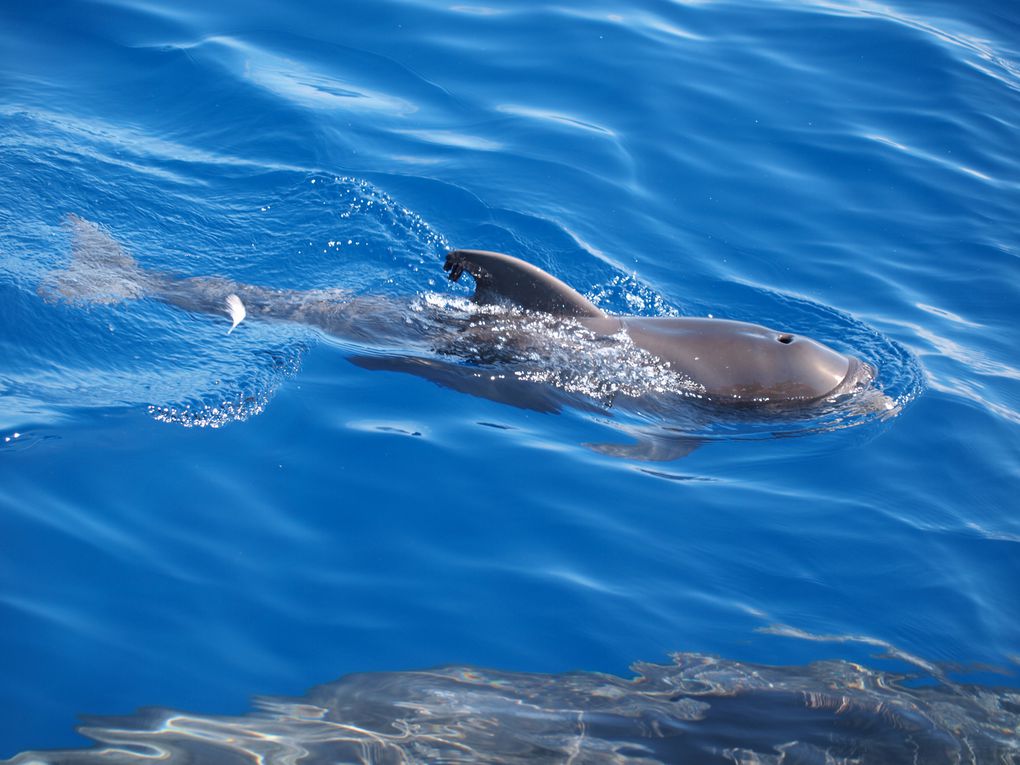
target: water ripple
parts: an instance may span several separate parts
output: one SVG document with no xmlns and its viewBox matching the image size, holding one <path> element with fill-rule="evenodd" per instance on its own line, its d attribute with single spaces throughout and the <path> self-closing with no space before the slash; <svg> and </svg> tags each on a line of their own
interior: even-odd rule
<svg viewBox="0 0 1020 765">
<path fill-rule="evenodd" d="M 902 755 L 907 731 L 930 761 L 968 755 L 962 734 L 1014 757 L 1016 699 L 988 672 L 963 686 L 955 672 L 972 661 L 1000 664 L 1017 650 L 1020 371 L 1015 350 L 1020 244 L 1020 74 L 1016 9 L 1007 2 L 832 0 L 592 3 L 579 5 L 410 0 L 355 4 L 103 0 L 97 4 L 0 3 L 0 584 L 2 675 L 0 753 L 80 745 L 71 732 L 76 712 L 116 713 L 148 702 L 211 714 L 147 712 L 93 728 L 118 742 L 69 759 L 216 752 L 221 758 L 376 751 L 431 760 L 437 749 L 469 759 L 497 740 L 512 754 L 737 761 L 818 758 L 841 735 Z M 454 246 L 502 250 L 547 269 L 612 313 L 727 317 L 797 330 L 876 365 L 879 377 L 867 394 L 792 417 L 726 414 L 701 404 L 617 407 L 613 397 L 682 383 L 621 344 L 594 345 L 574 328 L 544 327 L 556 348 L 529 360 L 479 344 L 459 357 L 446 345 L 390 342 L 392 321 L 373 336 L 344 342 L 306 326 L 246 320 L 229 335 L 230 318 L 186 313 L 151 300 L 46 302 L 71 260 L 68 214 L 95 222 L 144 268 L 184 277 L 217 276 L 268 290 L 305 290 L 308 302 L 368 297 L 407 308 L 387 316 L 412 326 L 466 318 L 468 288 L 445 281 L 441 258 Z M 494 378 L 517 372 L 548 381 L 529 410 L 378 369 L 410 358 Z M 663 702 L 640 692 L 687 676 L 682 666 L 654 669 L 645 684 L 601 674 L 680 644 L 742 660 L 687 659 L 711 674 L 709 695 Z M 453 664 L 449 673 L 371 674 L 334 684 L 345 732 L 308 727 L 331 704 L 273 698 L 268 714 L 232 715 L 251 692 L 288 693 L 337 672 Z M 894 645 L 916 678 L 855 667 Z M 670 465 L 621 460 L 629 435 Z M 107 299 L 126 293 L 79 268 L 73 276 Z M 756 628 L 797 623 L 794 648 Z M 750 691 L 757 676 L 774 680 L 779 696 Z M 436 691 L 416 710 L 398 704 L 415 692 Z M 466 664 L 530 670 L 502 674 Z"/>
</svg>

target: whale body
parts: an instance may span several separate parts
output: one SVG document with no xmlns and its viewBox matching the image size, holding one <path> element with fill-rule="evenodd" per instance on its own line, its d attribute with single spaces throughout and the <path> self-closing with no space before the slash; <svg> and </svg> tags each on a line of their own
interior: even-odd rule
<svg viewBox="0 0 1020 765">
<path fill-rule="evenodd" d="M 155 299 L 187 311 L 229 317 L 231 333 L 248 321 L 271 319 L 306 324 L 370 350 L 348 358 L 362 368 L 409 373 L 461 392 L 539 412 L 558 412 L 565 406 L 606 414 L 610 409 L 639 412 L 645 422 L 659 422 L 653 427 L 613 425 L 637 438 L 637 445 L 589 445 L 604 453 L 644 460 L 670 460 L 689 452 L 701 442 L 683 435 L 683 409 L 677 399 L 689 398 L 731 411 L 805 409 L 866 387 L 877 374 L 873 366 L 810 338 L 745 322 L 711 318 L 611 316 L 564 282 L 524 260 L 503 253 L 463 249 L 448 253 L 443 267 L 455 282 L 468 272 L 476 283 L 470 310 L 458 310 L 442 304 L 424 310 L 413 301 L 378 295 L 355 295 L 343 290 L 282 290 L 215 277 L 187 277 L 142 267 L 101 226 L 70 214 L 73 257 L 68 269 L 53 273 L 39 288 L 45 298 L 94 302 Z"/>
</svg>

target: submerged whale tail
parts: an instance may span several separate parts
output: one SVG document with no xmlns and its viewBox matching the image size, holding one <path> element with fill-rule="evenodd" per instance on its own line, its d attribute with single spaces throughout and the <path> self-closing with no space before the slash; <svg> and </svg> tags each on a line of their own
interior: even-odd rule
<svg viewBox="0 0 1020 765">
<path fill-rule="evenodd" d="M 43 299 L 52 302 L 64 301 L 75 304 L 114 304 L 129 300 L 148 298 L 191 312 L 230 317 L 231 325 L 228 334 L 250 315 L 305 323 L 320 326 L 328 330 L 336 323 L 346 294 L 336 290 L 301 291 L 275 289 L 246 284 L 220 277 L 182 277 L 166 271 L 144 268 L 101 226 L 74 214 L 68 214 L 65 223 L 70 233 L 72 257 L 66 268 L 53 271 L 43 279 L 36 291 Z"/>
<path fill-rule="evenodd" d="M 39 287 L 39 294 L 49 301 L 63 300 L 80 303 L 113 303 L 144 297 L 147 292 L 147 276 L 134 259 L 99 225 L 70 213 L 65 220 L 70 231 L 72 243 L 72 258 L 67 268 L 51 273 Z"/>
</svg>

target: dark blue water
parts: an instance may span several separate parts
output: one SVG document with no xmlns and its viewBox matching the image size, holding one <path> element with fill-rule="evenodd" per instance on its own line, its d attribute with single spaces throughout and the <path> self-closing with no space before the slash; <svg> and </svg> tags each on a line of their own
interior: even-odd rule
<svg viewBox="0 0 1020 765">
<path fill-rule="evenodd" d="M 397 0 L 368 3 L 7 2 L 0 4 L 0 753 L 87 745 L 74 729 L 80 714 L 123 715 L 146 705 L 236 716 L 257 693 L 289 697 L 348 673 L 411 670 L 452 663 L 526 673 L 609 672 L 685 650 L 758 664 L 804 665 L 822 659 L 858 662 L 885 672 L 920 666 L 935 679 L 1016 688 L 1020 645 L 1020 215 L 1020 11 L 1015 3 L 727 2 L 710 3 L 444 4 Z M 790 421 L 686 420 L 702 445 L 678 461 L 653 463 L 610 457 L 584 444 L 627 441 L 613 413 L 583 406 L 538 413 L 348 361 L 367 349 L 296 324 L 247 320 L 228 336 L 228 318 L 185 312 L 153 300 L 47 300 L 46 284 L 72 260 L 72 214 L 95 223 L 145 268 L 289 289 L 334 289 L 443 307 L 471 293 L 444 280 L 442 256 L 454 246 L 506 251 L 548 269 L 613 313 L 714 315 L 802 332 L 875 364 L 889 411 Z"/>
</svg>

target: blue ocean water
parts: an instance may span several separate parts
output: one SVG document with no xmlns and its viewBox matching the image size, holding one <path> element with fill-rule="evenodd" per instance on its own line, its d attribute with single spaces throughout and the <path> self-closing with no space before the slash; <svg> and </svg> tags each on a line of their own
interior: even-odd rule
<svg viewBox="0 0 1020 765">
<path fill-rule="evenodd" d="M 151 705 L 205 715 L 243 715 L 254 695 L 291 696 L 350 673 L 396 673 L 447 664 L 515 672 L 499 683 L 561 688 L 565 671 L 627 675 L 632 662 L 666 662 L 674 651 L 715 655 L 737 667 L 837 660 L 990 688 L 1020 686 L 1020 375 L 1016 325 L 1020 312 L 1020 8 L 1014 2 L 596 2 L 556 5 L 514 2 L 169 2 L 165 0 L 26 3 L 0 2 L 0 710 L 0 755 L 89 745 L 75 730 L 79 715 L 125 715 Z M 72 262 L 73 217 L 93 222 L 145 268 L 295 290 L 335 290 L 440 307 L 466 299 L 470 286 L 448 283 L 441 267 L 446 250 L 468 246 L 512 253 L 551 271 L 613 313 L 728 317 L 801 332 L 870 361 L 893 407 L 884 415 L 783 422 L 713 421 L 696 425 L 700 447 L 670 463 L 614 458 L 585 444 L 626 441 L 612 412 L 583 407 L 540 413 L 349 362 L 367 348 L 298 324 L 247 320 L 228 336 L 229 321 L 147 300 L 55 300 L 45 286 Z"/>
</svg>

